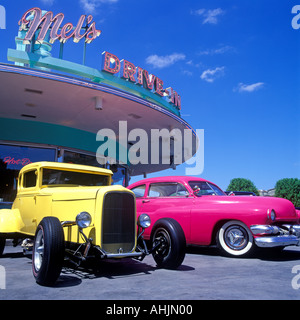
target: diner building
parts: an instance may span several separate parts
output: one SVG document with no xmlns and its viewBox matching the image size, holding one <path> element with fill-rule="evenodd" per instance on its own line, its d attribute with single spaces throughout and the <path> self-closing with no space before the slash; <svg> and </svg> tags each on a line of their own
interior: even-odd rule
<svg viewBox="0 0 300 320">
<path fill-rule="evenodd" d="M 102 55 L 102 69 L 88 66 L 63 59 L 63 50 L 68 41 L 83 42 L 85 51 L 91 42 L 99 40 L 100 32 L 91 16 L 82 15 L 79 19 L 77 25 L 65 20 L 64 14 L 43 11 L 38 8 L 32 8 L 16 21 L 15 48 L 7 48 L 7 62 L 0 64 L 0 202 L 12 202 L 16 193 L 17 178 L 19 170 L 28 163 L 39 161 L 56 161 L 106 167 L 114 172 L 113 181 L 117 184 L 128 185 L 130 177 L 159 171 L 179 165 L 195 154 L 197 149 L 197 137 L 195 132 L 181 116 L 181 98 L 177 91 L 169 87 L 165 87 L 163 81 L 146 70 L 109 52 L 109 48 Z M 160 155 L 158 161 L 151 161 L 151 139 L 147 140 L 148 148 L 144 161 L 129 161 L 128 152 L 137 142 L 142 137 L 128 139 L 128 133 L 134 134 L 138 127 L 150 138 L 152 130 L 167 129 L 171 132 L 174 128 L 183 134 L 187 130 L 191 131 L 192 142 L 187 146 L 182 143 L 182 152 L 189 155 L 177 160 L 174 151 L 174 136 L 170 135 L 170 154 L 167 161 Z M 58 58 L 52 55 L 52 46 L 60 46 Z M 115 142 L 114 152 L 110 152 L 108 140 Z M 108 134 L 115 133 L 115 137 Z M 106 143 L 107 152 L 104 147 Z"/>
</svg>

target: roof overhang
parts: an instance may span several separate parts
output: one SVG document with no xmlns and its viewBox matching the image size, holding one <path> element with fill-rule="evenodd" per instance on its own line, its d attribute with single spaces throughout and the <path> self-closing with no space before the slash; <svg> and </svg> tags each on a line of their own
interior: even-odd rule
<svg viewBox="0 0 300 320">
<path fill-rule="evenodd" d="M 50 128 L 62 128 L 84 133 L 92 142 L 79 141 L 80 135 L 76 136 L 77 140 L 72 142 L 72 147 L 79 145 L 78 149 L 96 153 L 99 144 L 96 140 L 96 136 L 99 130 L 105 128 L 110 129 L 119 134 L 120 128 L 120 121 L 125 121 L 127 125 L 127 133 L 137 128 L 144 130 L 150 138 L 152 129 L 169 129 L 179 129 L 183 136 L 185 129 L 191 130 L 193 143 L 188 145 L 191 150 L 185 152 L 186 145 L 182 144 L 182 154 L 193 156 L 197 150 L 197 137 L 195 132 L 188 123 L 165 106 L 146 96 L 142 97 L 116 86 L 111 83 L 100 83 L 82 78 L 69 76 L 52 72 L 6 64 L 0 64 L 0 118 L 9 120 L 13 119 L 20 122 L 40 126 L 44 124 Z M 132 165 L 132 174 L 135 175 L 163 170 L 170 167 L 170 163 L 162 163 L 162 157 L 158 164 L 151 164 L 151 141 L 148 141 L 148 153 L 149 164 Z M 34 138 L 26 142 L 49 143 L 49 139 L 44 142 L 37 131 Z M 53 141 L 53 144 L 65 147 L 71 147 L 62 137 L 61 141 Z M 19 141 L 26 141 L 26 132 L 19 132 Z M 2 127 L 0 139 L 10 136 L 5 134 Z M 188 160 L 184 157 L 178 164 Z M 97 101 L 101 101 L 101 106 L 97 105 Z M 133 145 L 128 141 L 128 148 Z M 12 131 L 19 128 L 8 128 Z"/>
</svg>

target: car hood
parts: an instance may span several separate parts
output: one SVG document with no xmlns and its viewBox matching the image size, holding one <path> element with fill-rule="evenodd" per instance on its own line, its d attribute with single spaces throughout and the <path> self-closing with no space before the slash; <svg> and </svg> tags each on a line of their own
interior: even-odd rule
<svg viewBox="0 0 300 320">
<path fill-rule="evenodd" d="M 285 199 L 272 197 L 233 196 L 202 196 L 196 199 L 200 206 L 205 203 L 208 207 L 210 206 L 216 208 L 216 206 L 223 210 L 229 211 L 232 213 L 249 213 L 249 211 L 255 213 L 262 213 L 266 214 L 272 210 L 275 210 L 277 220 L 278 219 L 298 219 L 298 215 L 294 206 L 290 201 Z"/>
</svg>

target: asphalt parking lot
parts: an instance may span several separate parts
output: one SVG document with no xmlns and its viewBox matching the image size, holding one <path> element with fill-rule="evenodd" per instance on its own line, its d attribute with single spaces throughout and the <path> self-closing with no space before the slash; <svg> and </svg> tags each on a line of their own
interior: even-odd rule
<svg viewBox="0 0 300 320">
<path fill-rule="evenodd" d="M 296 300 L 300 299 L 300 247 L 289 247 L 278 253 L 268 251 L 260 253 L 252 258 L 231 258 L 220 256 L 217 248 L 189 248 L 182 266 L 176 271 L 156 268 L 155 262 L 150 255 L 141 262 L 130 259 L 104 261 L 97 270 L 82 269 L 78 270 L 64 268 L 59 279 L 54 287 L 43 287 L 36 284 L 32 275 L 31 266 L 31 259 L 23 255 L 21 247 L 6 246 L 3 256 L 0 260 L 0 300 L 101 300 L 218 300 Z"/>
</svg>

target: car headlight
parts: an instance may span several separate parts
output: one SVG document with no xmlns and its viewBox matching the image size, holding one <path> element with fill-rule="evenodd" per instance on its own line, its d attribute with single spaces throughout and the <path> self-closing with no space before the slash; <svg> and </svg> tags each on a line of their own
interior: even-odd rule
<svg viewBox="0 0 300 320">
<path fill-rule="evenodd" d="M 147 228 L 151 225 L 151 221 L 150 217 L 146 214 L 141 214 L 138 219 L 138 226 L 142 227 L 143 229 Z"/>
<path fill-rule="evenodd" d="M 270 216 L 271 220 L 274 221 L 275 221 L 276 217 L 276 214 L 274 210 L 272 210 Z"/>
<path fill-rule="evenodd" d="M 81 228 L 86 228 L 90 226 L 92 220 L 91 215 L 87 212 L 80 212 L 76 217 L 76 221 L 77 225 Z"/>
</svg>

